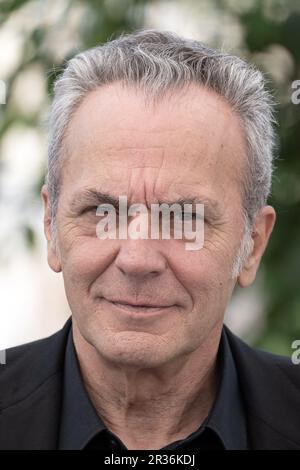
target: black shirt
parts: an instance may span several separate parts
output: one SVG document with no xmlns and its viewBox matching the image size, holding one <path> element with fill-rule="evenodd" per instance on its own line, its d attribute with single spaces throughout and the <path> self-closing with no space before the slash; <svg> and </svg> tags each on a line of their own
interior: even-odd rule
<svg viewBox="0 0 300 470">
<path fill-rule="evenodd" d="M 220 375 L 219 388 L 215 402 L 208 416 L 198 429 L 184 439 L 172 443 L 159 450 L 172 450 L 176 452 L 202 450 L 243 450 L 247 448 L 246 420 L 234 361 L 226 335 L 225 329 L 223 329 L 218 354 L 218 360 Z M 117 453 L 127 449 L 120 439 L 107 428 L 97 413 L 90 399 L 83 383 L 73 341 L 71 328 L 69 334 L 66 350 L 64 373 L 63 395 L 59 443 L 59 449 L 94 449 Z"/>
</svg>

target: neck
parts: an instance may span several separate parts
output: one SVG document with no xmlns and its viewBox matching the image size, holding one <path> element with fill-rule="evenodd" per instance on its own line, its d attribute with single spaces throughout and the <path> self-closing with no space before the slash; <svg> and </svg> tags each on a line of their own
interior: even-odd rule
<svg viewBox="0 0 300 470">
<path fill-rule="evenodd" d="M 110 363 L 99 354 L 94 347 L 87 342 L 80 333 L 77 325 L 73 321 L 73 332 L 74 342 L 84 383 L 90 398 L 97 412 L 109 430 L 119 437 L 128 449 L 159 449 L 177 440 L 186 438 L 190 434 L 197 430 L 208 414 L 214 402 L 218 385 L 217 354 L 221 331 L 220 327 L 210 333 L 209 338 L 196 350 L 184 357 L 178 358 L 171 364 L 167 364 L 155 369 L 142 369 L 126 367 Z"/>
</svg>

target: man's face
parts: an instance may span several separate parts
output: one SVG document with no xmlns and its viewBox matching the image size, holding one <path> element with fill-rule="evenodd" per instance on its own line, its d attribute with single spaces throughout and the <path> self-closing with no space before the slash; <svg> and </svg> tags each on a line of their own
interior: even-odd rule
<svg viewBox="0 0 300 470">
<path fill-rule="evenodd" d="M 239 120 L 225 101 L 212 92 L 194 85 L 163 100 L 154 106 L 145 106 L 142 93 L 116 83 L 102 88 L 89 94 L 73 116 L 68 129 L 57 217 L 57 262 L 54 269 L 62 269 L 66 293 L 76 326 L 81 335 L 106 359 L 115 363 L 144 367 L 158 366 L 196 350 L 216 336 L 222 325 L 224 312 L 236 282 L 231 276 L 234 257 L 240 244 L 243 228 L 241 213 L 241 181 L 246 162 L 244 138 Z M 148 205 L 158 202 L 184 200 L 195 197 L 204 201 L 205 221 L 203 248 L 197 251 L 187 251 L 184 239 L 161 240 L 147 239 L 98 240 L 95 227 L 99 219 L 95 214 L 97 203 L 82 196 L 87 189 L 97 190 L 117 198 L 121 195 L 127 196 L 128 204 L 141 203 Z M 162 306 L 160 310 L 121 306 L 114 302 Z"/>
</svg>

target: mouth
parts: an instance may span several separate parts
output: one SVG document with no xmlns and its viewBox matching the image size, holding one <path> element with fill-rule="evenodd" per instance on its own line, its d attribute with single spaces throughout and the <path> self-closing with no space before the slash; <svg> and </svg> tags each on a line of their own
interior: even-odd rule
<svg viewBox="0 0 300 470">
<path fill-rule="evenodd" d="M 161 305 L 153 304 L 133 303 L 129 303 L 121 300 L 115 301 L 104 299 L 105 301 L 109 303 L 115 307 L 119 310 L 134 318 L 147 318 L 151 316 L 159 315 L 165 312 L 173 306 L 171 305 Z"/>
</svg>

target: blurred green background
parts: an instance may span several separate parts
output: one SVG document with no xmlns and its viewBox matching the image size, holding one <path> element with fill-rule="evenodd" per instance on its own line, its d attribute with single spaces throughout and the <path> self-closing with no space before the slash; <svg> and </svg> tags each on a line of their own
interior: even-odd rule
<svg viewBox="0 0 300 470">
<path fill-rule="evenodd" d="M 275 207 L 278 216 L 276 225 L 251 296 L 260 304 L 260 318 L 251 334 L 247 335 L 247 328 L 243 334 L 253 344 L 270 351 L 290 355 L 292 341 L 300 338 L 300 180 L 300 106 L 292 103 L 292 82 L 300 78 L 300 1 L 278 0 L 221 0 L 199 1 L 85 0 L 36 1 L 28 0 L 1 0 L 0 5 L 0 79 L 7 83 L 6 104 L 0 106 L 0 168 L 2 208 L 1 223 L 1 252 L 0 263 L 3 270 L 8 269 L 10 260 L 16 253 L 16 246 L 22 244 L 24 249 L 34 251 L 40 235 L 40 209 L 35 214 L 31 208 L 41 208 L 39 192 L 44 177 L 46 157 L 46 129 L 45 122 L 51 99 L 52 84 L 67 59 L 79 51 L 96 45 L 123 32 L 145 27 L 168 29 L 205 42 L 212 46 L 229 50 L 258 65 L 268 76 L 277 104 L 279 147 L 273 183 L 273 191 L 269 202 Z M 9 159 L 14 152 L 15 145 L 25 128 L 29 140 L 38 141 L 38 163 L 30 173 L 26 153 L 13 163 L 21 168 L 23 178 L 21 187 L 17 178 L 12 190 L 10 173 L 12 164 Z M 3 220 L 11 206 L 17 217 L 15 222 Z M 13 229 L 17 236 L 14 240 L 11 234 Z M 244 312 L 240 310 L 239 315 L 243 318 Z M 241 302 L 239 309 L 244 310 Z"/>
</svg>

